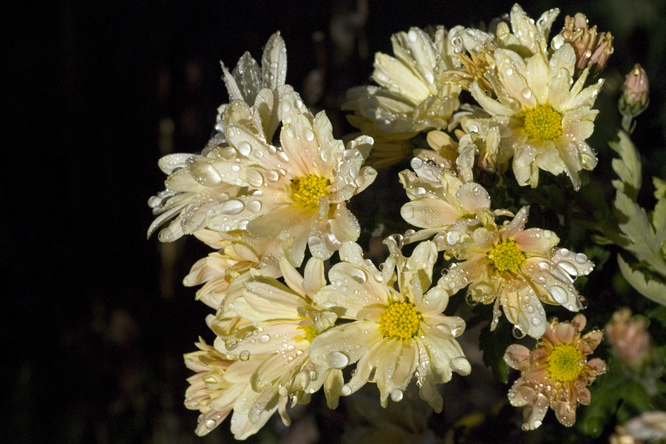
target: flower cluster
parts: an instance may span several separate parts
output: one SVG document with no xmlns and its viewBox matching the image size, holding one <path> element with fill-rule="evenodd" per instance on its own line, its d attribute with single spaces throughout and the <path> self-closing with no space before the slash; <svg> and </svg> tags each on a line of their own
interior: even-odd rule
<svg viewBox="0 0 666 444">
<path fill-rule="evenodd" d="M 585 175 L 597 166 L 597 156 L 586 140 L 592 135 L 598 111 L 592 108 L 604 80 L 590 82 L 587 77 L 600 74 L 613 50 L 611 33 L 598 33 L 580 13 L 566 19 L 561 33 L 549 38 L 559 10 L 553 8 L 534 21 L 516 3 L 507 18 L 484 30 L 460 26 L 410 30 L 392 35 L 393 56 L 377 52 L 374 62 L 374 85 L 351 88 L 344 106 L 350 123 L 362 132 L 339 141 L 325 112 L 313 114 L 286 79 L 286 47 L 278 32 L 269 39 L 260 63 L 246 53 L 232 71 L 221 65 L 230 101 L 219 108 L 215 134 L 200 154 L 169 154 L 158 162 L 167 176 L 165 190 L 148 200 L 156 218 L 148 230 L 165 243 L 191 233 L 214 250 L 194 264 L 183 284 L 200 287 L 196 297 L 214 311 L 205 318 L 214 341 L 196 343 L 199 350 L 185 355 L 186 366 L 193 370 L 185 406 L 201 412 L 196 434 L 205 435 L 230 416 L 230 429 L 238 440 L 258 432 L 276 411 L 289 426 L 289 409 L 309 402 L 321 389 L 331 409 L 370 383 L 377 386 L 381 407 L 417 395 L 438 413 L 445 405 L 440 385 L 472 372 L 472 359 L 458 340 L 467 327 L 458 303 L 448 307 L 451 298 L 464 298 L 489 336 L 508 332 L 499 326 L 503 313 L 516 337 L 537 340 L 533 350 L 515 343 L 505 350 L 504 361 L 522 374 L 507 393 L 511 405 L 524 408 L 525 431 L 540 427 L 550 405 L 561 424 L 574 425 L 577 406 L 591 403 L 590 384 L 608 368 L 600 358 L 588 359 L 603 338 L 599 329 L 582 335 L 586 322 L 581 286 L 595 266 L 569 233 L 573 211 L 565 213 L 546 197 L 553 190 L 571 197 L 586 183 Z M 384 226 L 371 215 L 360 223 L 347 204 L 358 192 L 371 192 L 378 168 L 409 161 L 394 183 L 404 189 L 399 221 L 390 221 L 405 230 L 381 239 Z M 370 261 L 368 236 L 382 244 L 382 265 Z M 615 321 L 609 333 L 620 348 L 619 330 L 641 330 Z M 570 322 L 547 317 L 547 309 L 559 314 L 577 313 Z M 401 428 L 430 436 L 420 415 L 418 426 Z M 661 202 L 650 221 L 666 221 Z M 544 178 L 542 170 L 554 177 L 564 173 L 569 179 Z M 530 216 L 545 228 L 528 226 Z M 369 415 L 374 426 L 385 422 Z M 646 96 L 633 101 L 647 106 Z M 631 237 L 625 232 L 610 240 Z"/>
</svg>

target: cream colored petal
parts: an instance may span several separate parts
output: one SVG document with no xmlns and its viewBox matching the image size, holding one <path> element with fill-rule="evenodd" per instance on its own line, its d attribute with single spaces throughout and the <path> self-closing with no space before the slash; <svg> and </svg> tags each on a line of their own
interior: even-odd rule
<svg viewBox="0 0 666 444">
<path fill-rule="evenodd" d="M 456 192 L 456 196 L 460 204 L 468 213 L 473 214 L 479 213 L 481 211 L 490 209 L 490 197 L 487 191 L 481 185 L 471 182 L 465 184 Z"/>
<path fill-rule="evenodd" d="M 504 291 L 500 298 L 500 302 L 506 316 L 509 321 L 524 333 L 534 338 L 539 338 L 545 333 L 547 322 L 545 312 L 541 303 L 530 286 L 528 285 L 516 291 Z"/>
<path fill-rule="evenodd" d="M 569 140 L 577 142 L 582 141 L 588 138 L 593 134 L 594 130 L 594 124 L 590 121 L 566 121 L 566 119 L 563 123 L 563 130 Z"/>
<path fill-rule="evenodd" d="M 304 279 L 301 275 L 290 263 L 285 257 L 281 257 L 279 261 L 280 268 L 282 272 L 282 275 L 288 287 L 294 290 L 301 295 L 305 295 L 304 286 Z"/>
<path fill-rule="evenodd" d="M 339 293 L 346 295 L 347 301 L 343 298 L 335 298 L 344 305 L 340 305 L 348 310 L 346 316 L 352 316 L 364 306 L 376 304 L 387 304 L 388 290 L 385 284 L 377 281 L 374 276 L 370 274 L 363 268 L 346 262 L 341 262 L 334 265 L 329 272 L 329 280 Z"/>
<path fill-rule="evenodd" d="M 265 46 L 262 58 L 262 80 L 263 86 L 272 90 L 277 90 L 277 88 L 285 84 L 287 67 L 287 63 L 286 46 L 281 36 L 279 31 L 271 36 Z"/>
<path fill-rule="evenodd" d="M 317 291 L 326 286 L 326 280 L 323 261 L 312 257 L 306 264 L 303 276 L 303 287 L 307 295 L 312 296 Z"/>
<path fill-rule="evenodd" d="M 529 87 L 526 80 L 527 74 L 527 67 L 523 59 L 519 55 L 509 50 L 497 49 L 494 56 L 496 61 L 498 74 L 502 85 L 505 90 L 507 95 L 520 103 L 522 107 L 530 108 L 534 108 L 537 104 L 533 93 Z M 485 104 L 479 103 L 485 108 Z"/>
<path fill-rule="evenodd" d="M 549 61 L 549 77 L 551 78 L 551 82 L 557 76 L 564 76 L 571 79 L 575 72 L 576 55 L 573 48 L 570 44 L 566 43 L 554 52 Z M 568 90 L 571 85 L 571 80 L 569 80 L 567 90 Z M 565 73 L 560 72 L 564 69 Z"/>
<path fill-rule="evenodd" d="M 425 293 L 420 301 L 415 301 L 417 310 L 427 317 L 441 313 L 446 309 L 449 300 L 449 296 L 446 290 L 438 286 L 434 286 Z"/>
<path fill-rule="evenodd" d="M 395 340 L 386 341 L 383 352 L 377 363 L 377 367 L 375 375 L 375 379 L 380 392 L 380 399 L 383 407 L 388 396 L 397 402 L 402 399 L 402 392 L 406 390 L 413 377 L 417 365 L 418 349 L 414 340 Z"/>
<path fill-rule="evenodd" d="M 528 59 L 526 68 L 527 72 L 527 81 L 530 89 L 534 95 L 537 104 L 544 104 L 548 102 L 549 80 L 549 67 L 547 62 L 541 53 L 536 53 L 535 55 Z"/>
<path fill-rule="evenodd" d="M 267 278 L 268 283 L 262 282 L 248 282 L 243 293 L 243 298 L 237 299 L 234 303 L 234 310 L 240 315 L 248 319 L 255 321 L 259 321 L 269 319 L 292 319 L 298 316 L 296 310 L 300 297 L 296 295 L 285 286 L 272 278 Z"/>
<path fill-rule="evenodd" d="M 514 113 L 512 109 L 492 99 L 485 94 L 478 85 L 476 81 L 470 85 L 470 92 L 475 100 L 478 102 L 481 107 L 493 116 L 497 115 L 504 116 L 512 116 Z"/>
<path fill-rule="evenodd" d="M 572 94 L 570 99 L 564 106 L 564 110 L 571 110 L 575 109 L 579 107 L 591 107 L 594 103 L 603 85 L 603 81 L 601 80 L 594 84 L 589 86 L 583 90 L 578 94 L 574 95 L 574 88 L 572 88 Z"/>
<path fill-rule="evenodd" d="M 461 213 L 451 205 L 443 200 L 431 198 L 425 198 L 406 203 L 401 209 L 400 213 L 404 220 L 413 225 L 420 228 L 443 227 L 453 224 L 462 217 Z"/>
<path fill-rule="evenodd" d="M 397 59 L 381 53 L 376 53 L 375 57 L 373 78 L 377 83 L 386 88 L 405 97 L 415 106 L 425 100 L 430 94 L 429 88 L 407 67 Z"/>
<path fill-rule="evenodd" d="M 364 356 L 372 345 L 381 339 L 376 323 L 365 321 L 356 321 L 351 323 L 341 325 L 333 328 L 322 333 L 315 338 L 310 345 L 309 354 L 311 361 L 317 365 L 340 369 L 356 362 L 363 356 Z"/>
<path fill-rule="evenodd" d="M 568 108 L 568 103 L 571 97 L 569 92 L 572 82 L 571 74 L 565 69 L 560 69 L 551 79 L 548 96 L 548 101 L 553 108 L 559 112 Z"/>
</svg>

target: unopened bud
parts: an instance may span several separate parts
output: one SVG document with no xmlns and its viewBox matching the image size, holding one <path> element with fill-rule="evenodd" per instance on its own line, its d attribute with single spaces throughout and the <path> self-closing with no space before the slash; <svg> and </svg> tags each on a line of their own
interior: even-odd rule
<svg viewBox="0 0 666 444">
<path fill-rule="evenodd" d="M 612 45 L 613 38 L 610 32 L 598 33 L 596 25 L 589 29 L 587 19 L 585 15 L 581 13 L 577 13 L 574 17 L 567 16 L 565 19 L 565 25 L 560 34 L 561 38 L 560 43 L 570 43 L 574 49 L 576 56 L 576 75 L 579 75 L 585 68 L 589 68 L 591 74 L 598 75 L 605 67 L 614 49 Z"/>
<path fill-rule="evenodd" d="M 650 357 L 652 349 L 651 339 L 650 335 L 646 329 L 645 319 L 641 317 L 633 317 L 630 309 L 626 308 L 617 311 L 613 314 L 612 321 L 605 328 L 605 334 L 607 339 L 612 345 L 615 353 L 627 366 L 635 371 L 639 371 Z"/>
<path fill-rule="evenodd" d="M 641 114 L 648 107 L 649 101 L 649 84 L 647 74 L 639 64 L 636 64 L 630 73 L 626 77 L 625 81 L 622 87 L 622 93 L 618 103 L 619 109 L 623 116 L 629 117 L 633 118 Z"/>
</svg>

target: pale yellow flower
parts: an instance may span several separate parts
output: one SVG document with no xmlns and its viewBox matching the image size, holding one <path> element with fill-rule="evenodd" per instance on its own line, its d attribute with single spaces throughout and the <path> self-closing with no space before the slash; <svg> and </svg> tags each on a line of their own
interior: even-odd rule
<svg viewBox="0 0 666 444">
<path fill-rule="evenodd" d="M 481 227 L 476 229 L 471 237 L 473 241 L 458 251 L 456 257 L 464 261 L 452 265 L 438 284 L 453 294 L 468 285 L 467 300 L 472 303 L 495 304 L 494 314 L 491 329 L 495 328 L 501 314 L 500 305 L 508 320 L 524 333 L 536 338 L 542 336 L 546 328 L 546 318 L 542 303 L 561 305 L 571 311 L 578 312 L 582 307 L 579 295 L 573 284 L 575 277 L 590 274 L 594 264 L 582 253 L 575 253 L 563 248 L 555 248 L 560 240 L 554 232 L 536 228 L 525 229 L 529 207 L 523 207 L 512 220 L 497 228 Z"/>
<path fill-rule="evenodd" d="M 222 336 L 214 321 L 211 326 L 218 334 L 214 347 L 227 357 L 248 362 L 261 362 L 248 377 L 252 390 L 261 394 L 253 405 L 235 406 L 234 410 L 242 413 L 246 411 L 250 422 L 256 422 L 271 406 L 278 405 L 282 418 L 288 426 L 289 420 L 286 411 L 279 407 L 287 402 L 307 404 L 311 395 L 325 385 L 325 391 L 331 406 L 336 406 L 342 384 L 342 374 L 340 370 L 331 370 L 327 365 L 318 365 L 309 360 L 308 351 L 312 340 L 335 323 L 336 317 L 334 313 L 320 308 L 312 300 L 312 296 L 326 284 L 323 261 L 311 257 L 306 265 L 303 277 L 283 256 L 280 261 L 280 266 L 286 285 L 255 270 L 251 271 L 252 278 L 246 283 L 243 295 L 233 301 L 233 311 L 244 320 Z"/>
<path fill-rule="evenodd" d="M 504 359 L 509 366 L 521 371 L 521 376 L 512 386 L 508 395 L 510 403 L 516 407 L 523 407 L 524 430 L 533 430 L 540 426 L 549 406 L 553 409 L 559 422 L 566 426 L 572 426 L 576 419 L 576 409 L 579 404 L 588 405 L 592 397 L 586 386 L 591 384 L 597 376 L 606 372 L 606 364 L 599 358 L 588 360 L 588 356 L 594 351 L 601 341 L 603 333 L 596 329 L 582 336 L 580 335 L 587 321 L 584 315 L 580 314 L 575 316 L 571 323 L 554 320 L 549 323 L 543 336 L 532 351 L 521 345 L 513 344 L 507 348 Z"/>
<path fill-rule="evenodd" d="M 220 231 L 246 230 L 250 236 L 260 239 L 274 238 L 281 240 L 284 253 L 295 267 L 301 265 L 307 244 L 315 257 L 328 259 L 343 242 L 356 240 L 361 232 L 356 218 L 346 207 L 347 200 L 371 184 L 377 174 L 373 168 L 361 167 L 372 145 L 372 138 L 361 136 L 344 145 L 342 141 L 333 138 L 331 124 L 324 112 L 312 115 L 292 88 L 286 85 L 278 90 L 280 97 L 279 113 L 282 123 L 279 147 L 266 139 L 261 128 L 250 120 L 250 108 L 242 101 L 232 102 L 225 115 L 227 138 L 239 155 L 233 160 L 214 165 L 223 173 L 225 181 L 248 187 L 248 192 L 213 208 L 207 214 L 207 227 Z"/>
<path fill-rule="evenodd" d="M 380 153 L 372 154 L 369 162 L 382 159 L 382 166 L 400 161 L 409 140 L 423 130 L 431 128 L 446 128 L 451 115 L 460 105 L 458 98 L 461 89 L 456 86 L 441 84 L 436 81 L 439 74 L 454 67 L 452 49 L 448 42 L 446 30 L 442 27 L 438 27 L 433 37 L 422 30 L 413 26 L 408 32 L 395 33 L 392 38 L 394 57 L 381 53 L 375 55 L 373 79 L 380 86 L 364 86 L 352 88 L 347 95 L 348 100 L 342 108 L 356 112 L 348 117 L 350 122 L 365 133 L 383 142 L 375 148 L 395 146 L 389 149 L 395 157 Z"/>
<path fill-rule="evenodd" d="M 410 200 L 401 209 L 401 215 L 405 221 L 421 229 L 407 238 L 410 243 L 433 236 L 438 249 L 449 251 L 462 245 L 470 236 L 474 227 L 489 225 L 494 226 L 495 212 L 490 210 L 490 196 L 482 186 L 473 182 L 464 183 L 454 175 L 433 165 L 416 158 L 411 161 L 416 173 L 406 170 L 398 174 Z"/>
<path fill-rule="evenodd" d="M 475 81 L 471 84 L 470 91 L 475 100 L 486 110 L 499 125 L 501 137 L 500 152 L 509 151 L 502 156 L 513 157 L 513 171 L 519 184 L 537 187 L 540 168 L 555 175 L 565 172 L 570 178 L 576 191 L 582 186 L 578 171 L 582 169 L 592 170 L 597 164 L 596 154 L 584 140 L 593 134 L 594 126 L 593 122 L 598 112 L 591 108 L 601 88 L 603 80 L 584 89 L 587 76 L 587 70 L 573 83 L 576 59 L 573 48 L 568 44 L 563 44 L 548 60 L 540 51 L 526 59 L 514 51 L 503 49 L 495 50 L 496 75 L 489 77 L 497 99 L 489 98 Z M 468 130 L 475 132 L 473 119 L 467 122 Z"/>
<path fill-rule="evenodd" d="M 316 294 L 315 299 L 323 306 L 340 313 L 341 317 L 353 321 L 332 328 L 316 337 L 310 347 L 310 357 L 314 363 L 341 369 L 356 362 L 356 369 L 341 391 L 342 395 L 350 395 L 368 382 L 377 383 L 382 406 L 386 406 L 389 395 L 393 401 L 400 401 L 411 380 L 416 378 L 421 398 L 425 400 L 437 411 L 441 411 L 444 402 L 435 385 L 450 381 L 453 371 L 463 375 L 469 374 L 471 367 L 455 338 L 465 329 L 465 323 L 461 318 L 442 315 L 448 303 L 446 292 L 437 287 L 430 289 L 433 266 L 437 259 L 437 250 L 433 242 L 420 242 L 409 259 L 404 257 L 393 240 L 389 237 L 386 241 L 391 253 L 380 272 L 370 261 L 364 260 L 361 247 L 353 243 L 346 243 L 339 252 L 342 262 L 335 264 L 328 273 L 331 284 Z"/>
</svg>

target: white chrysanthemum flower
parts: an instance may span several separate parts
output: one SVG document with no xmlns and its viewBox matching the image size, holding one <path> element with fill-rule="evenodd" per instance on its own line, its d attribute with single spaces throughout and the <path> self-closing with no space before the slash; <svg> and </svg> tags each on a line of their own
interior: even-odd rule
<svg viewBox="0 0 666 444">
<path fill-rule="evenodd" d="M 430 288 L 433 266 L 437 258 L 437 250 L 433 242 L 420 242 L 409 259 L 404 257 L 393 240 L 385 240 L 391 253 L 380 272 L 370 261 L 364 260 L 361 247 L 353 243 L 344 244 L 339 253 L 343 262 L 335 264 L 329 272 L 331 284 L 316 294 L 315 298 L 322 306 L 340 312 L 342 318 L 354 321 L 340 325 L 320 334 L 311 344 L 310 357 L 314 363 L 341 369 L 356 362 L 356 368 L 351 378 L 342 389 L 342 395 L 350 395 L 368 382 L 375 382 L 379 388 L 382 407 L 386 406 L 389 395 L 395 401 L 400 401 L 410 382 L 416 377 L 420 395 L 437 411 L 441 411 L 444 402 L 435 385 L 450 381 L 453 371 L 463 375 L 469 374 L 471 367 L 455 337 L 459 336 L 466 326 L 461 318 L 442 315 L 448 303 L 448 295 L 439 287 Z M 393 288 L 396 281 L 398 289 Z"/>
<path fill-rule="evenodd" d="M 361 231 L 356 219 L 346 206 L 346 201 L 372 183 L 376 175 L 375 169 L 361 166 L 372 145 L 372 139 L 364 135 L 344 145 L 342 141 L 334 139 L 331 124 L 324 112 L 312 115 L 291 87 L 285 86 L 280 89 L 279 113 L 283 124 L 280 133 L 281 146 L 277 147 L 264 137 L 263 132 L 247 120 L 249 106 L 240 101 L 231 104 L 225 116 L 228 140 L 239 154 L 237 161 L 226 162 L 218 168 L 224 171 L 225 179 L 231 183 L 250 187 L 251 191 L 214 208 L 208 212 L 207 226 L 218 231 L 245 230 L 252 236 L 260 239 L 275 238 L 282 242 L 284 253 L 295 267 L 302 263 L 307 243 L 314 257 L 328 259 L 344 241 L 356 241 Z"/>
<path fill-rule="evenodd" d="M 201 155 L 182 153 L 171 154 L 161 158 L 158 163 L 161 170 L 169 176 L 165 182 L 165 190 L 150 198 L 149 205 L 153 210 L 153 214 L 159 215 L 148 229 L 148 237 L 165 223 L 171 221 L 158 235 L 160 241 L 167 242 L 174 241 L 186 234 L 191 234 L 205 227 L 206 213 L 215 206 L 222 204 L 242 191 L 239 187 L 224 181 L 224 169 L 220 167 L 222 163 L 232 160 L 236 157 L 236 152 L 227 146 L 224 124 L 221 118 L 229 105 L 224 103 L 219 109 L 218 122 L 216 126 L 217 133 L 208 143 Z M 286 48 L 279 32 L 272 35 L 265 47 L 261 67 L 247 52 L 242 56 L 233 72 L 229 72 L 223 64 L 222 67 L 230 101 L 243 101 L 249 105 L 245 118 L 263 133 L 267 140 L 271 141 L 280 123 L 277 108 L 279 99 L 277 89 L 283 86 L 286 78 Z"/>
<path fill-rule="evenodd" d="M 312 295 L 326 285 L 323 261 L 311 257 L 306 265 L 303 277 L 284 257 L 280 261 L 281 272 L 287 285 L 253 270 L 251 280 L 245 284 L 243 295 L 233 301 L 233 311 L 249 323 L 238 323 L 239 328 L 233 329 L 226 335 L 216 337 L 215 348 L 227 357 L 249 362 L 260 361 L 248 378 L 253 391 L 261 394 L 252 404 L 234 405 L 234 411 L 247 415 L 250 422 L 256 422 L 274 406 L 278 408 L 285 424 L 289 425 L 289 419 L 284 408 L 286 402 L 308 404 L 311 395 L 324 385 L 330 406 L 336 407 L 342 385 L 342 372 L 337 369 L 331 369 L 326 365 L 317 365 L 308 358 L 309 343 L 321 332 L 333 325 L 337 317 L 333 312 L 323 310 L 312 301 Z"/>
<path fill-rule="evenodd" d="M 547 324 L 542 302 L 554 305 L 560 305 L 573 312 L 579 311 L 582 307 L 578 293 L 573 284 L 575 277 L 590 274 L 594 264 L 582 253 L 574 253 L 564 248 L 555 248 L 560 240 L 553 231 L 535 228 L 525 229 L 529 207 L 523 207 L 512 221 L 494 229 L 483 227 L 474 230 L 473 241 L 457 252 L 457 258 L 464 261 L 453 265 L 437 284 L 453 293 L 469 285 L 467 297 L 471 303 L 495 304 L 494 316 L 491 329 L 495 328 L 501 314 L 500 305 L 508 320 L 524 333 L 536 338 L 541 337 L 545 331 Z"/>
<path fill-rule="evenodd" d="M 460 105 L 458 98 L 461 89 L 456 86 L 442 84 L 435 81 L 441 73 L 453 68 L 453 58 L 446 31 L 443 27 L 439 27 L 433 38 L 421 29 L 414 27 L 407 32 L 395 33 L 392 38 L 394 57 L 381 53 L 375 55 L 373 79 L 380 86 L 363 86 L 350 89 L 347 95 L 348 102 L 343 105 L 343 109 L 352 110 L 356 114 L 348 116 L 349 122 L 367 134 L 378 139 L 391 155 L 385 153 L 373 152 L 369 161 L 371 165 L 375 157 L 381 166 L 399 162 L 407 152 L 405 148 L 407 141 L 423 130 L 430 128 L 445 128 L 452 114 Z"/>
<path fill-rule="evenodd" d="M 490 77 L 497 100 L 486 95 L 477 82 L 472 83 L 470 91 L 479 104 L 499 123 L 501 136 L 500 150 L 509 150 L 508 156 L 513 155 L 513 170 L 519 184 L 537 187 L 540 168 L 555 175 L 566 172 L 577 191 L 581 185 L 578 172 L 582 169 L 592 170 L 597 162 L 595 154 L 585 140 L 592 135 L 594 128 L 593 122 L 598 112 L 591 108 L 602 86 L 602 81 L 583 89 L 587 76 L 587 70 L 573 83 L 576 59 L 574 50 L 568 43 L 556 50 L 549 60 L 539 51 L 526 60 L 514 51 L 501 49 L 495 51 L 497 77 Z M 470 119 L 468 128 L 474 123 Z"/>
<path fill-rule="evenodd" d="M 416 174 L 407 170 L 400 172 L 399 177 L 411 201 L 401 207 L 401 215 L 405 221 L 421 229 L 408 238 L 410 243 L 433 236 L 438 250 L 450 250 L 460 247 L 470 235 L 474 227 L 490 225 L 494 226 L 495 212 L 490 210 L 490 196 L 483 186 L 473 182 L 464 183 L 448 171 L 442 171 L 415 158 L 412 162 L 415 167 Z M 426 173 L 430 168 L 435 170 L 432 178 Z"/>
</svg>

